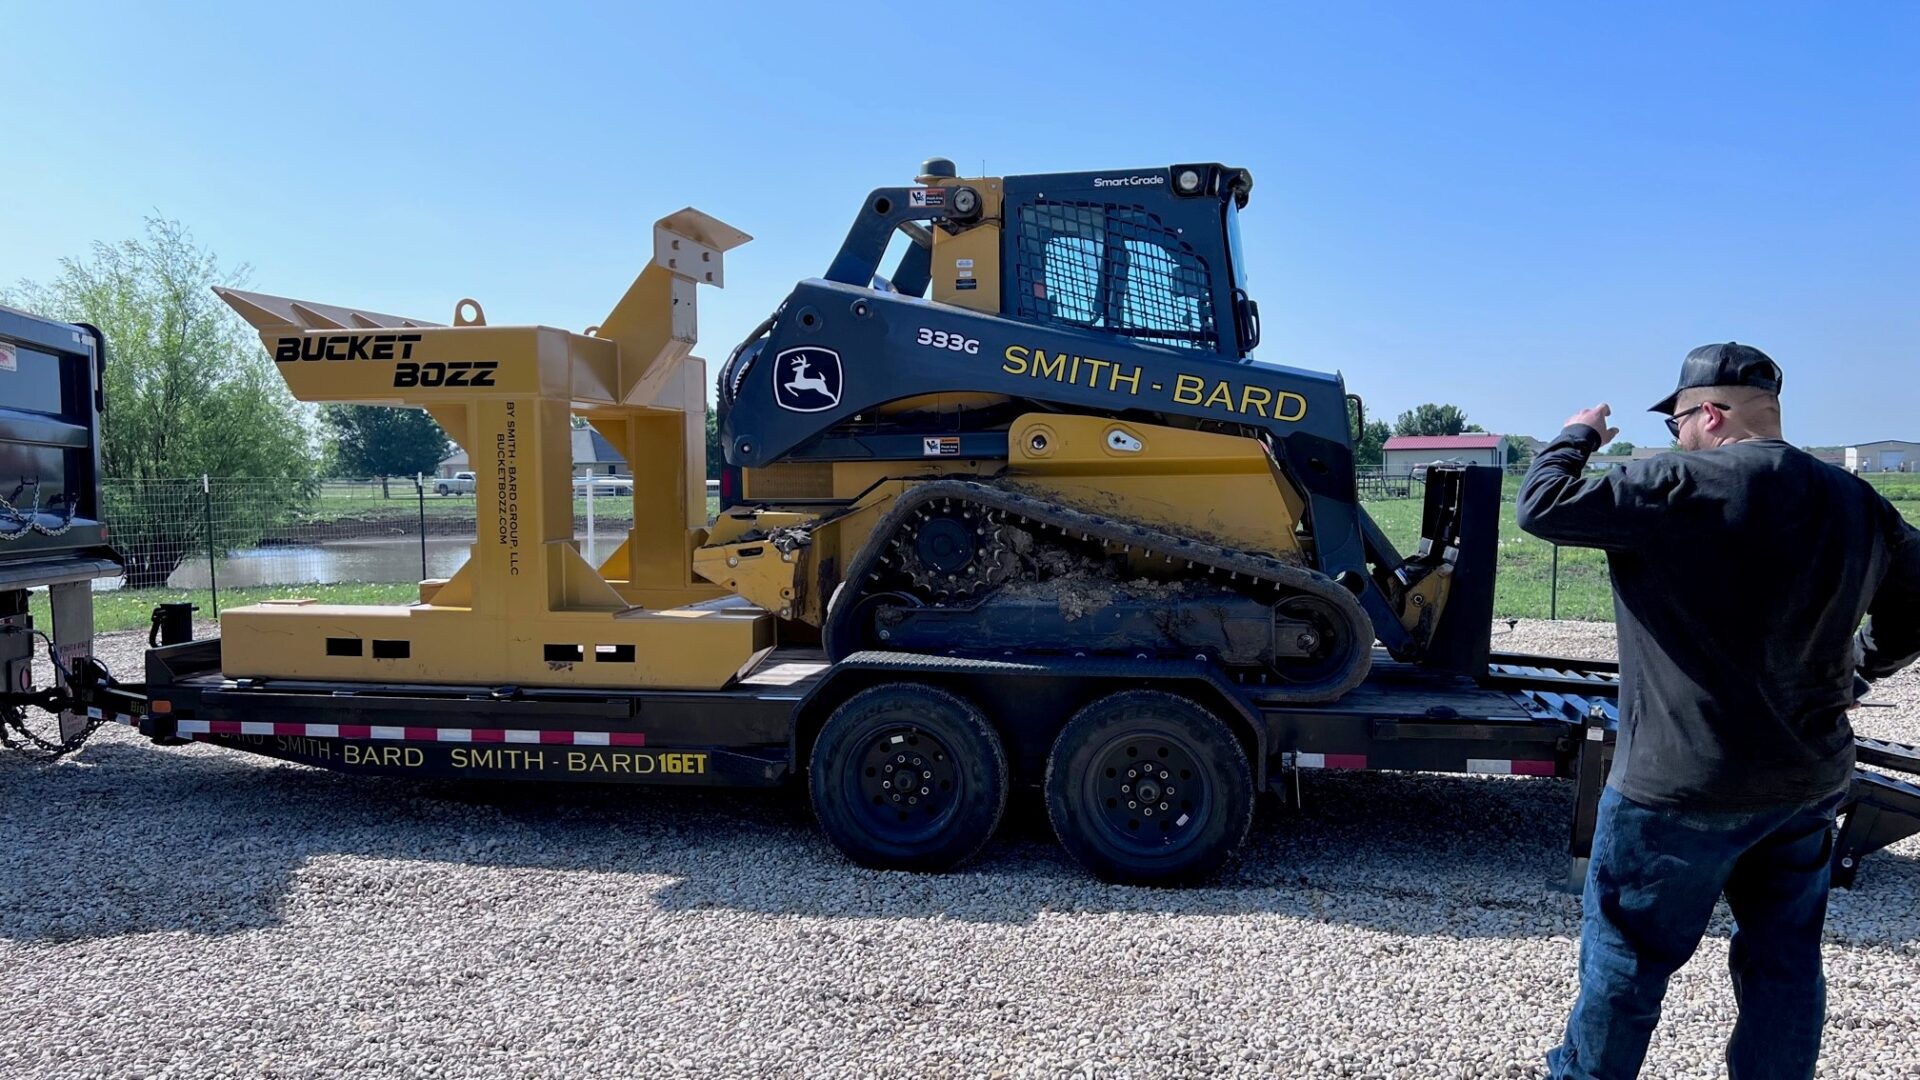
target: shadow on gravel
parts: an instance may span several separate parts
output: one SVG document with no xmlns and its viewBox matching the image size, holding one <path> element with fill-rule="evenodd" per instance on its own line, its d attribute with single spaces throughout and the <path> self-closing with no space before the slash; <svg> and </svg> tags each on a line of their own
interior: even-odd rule
<svg viewBox="0 0 1920 1080">
<path fill-rule="evenodd" d="M 1574 937 L 1579 915 L 1578 898 L 1560 891 L 1573 789 L 1568 782 L 1395 774 L 1311 775 L 1302 812 L 1265 804 L 1243 856 L 1208 887 L 1180 890 L 1110 887 L 1091 880 L 1058 849 L 1036 796 L 1016 797 L 997 841 L 959 872 L 941 876 L 877 873 L 849 865 L 824 841 L 798 791 L 741 793 L 554 785 L 453 783 L 350 777 L 223 752 L 166 750 L 123 738 L 94 743 L 76 760 L 48 769 L 0 754 L 0 937 L 22 941 L 61 941 L 161 931 L 216 935 L 275 925 L 306 860 L 334 856 L 666 877 L 652 899 L 663 910 L 719 909 L 841 918 L 928 918 L 1021 923 L 1060 913 L 1158 913 L 1236 917 L 1285 916 L 1334 922 L 1395 936 Z M 1905 948 L 1920 938 L 1920 859 L 1881 853 L 1864 865 L 1856 894 L 1836 893 L 1828 937 L 1854 945 Z"/>
</svg>

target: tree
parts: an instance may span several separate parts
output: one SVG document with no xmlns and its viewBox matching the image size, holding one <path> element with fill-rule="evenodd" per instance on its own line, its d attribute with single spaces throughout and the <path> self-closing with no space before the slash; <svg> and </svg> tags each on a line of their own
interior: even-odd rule
<svg viewBox="0 0 1920 1080">
<path fill-rule="evenodd" d="M 725 464 L 720 441 L 717 410 L 710 405 L 707 411 L 705 423 L 706 433 L 706 453 L 707 479 L 716 480 L 720 478 L 721 471 Z"/>
<path fill-rule="evenodd" d="M 1356 464 L 1362 466 L 1380 466 L 1383 461 L 1383 445 L 1392 433 L 1388 423 L 1378 420 L 1368 420 L 1356 436 L 1354 452 Z M 1348 404 L 1349 429 L 1353 429 L 1360 417 L 1355 404 L 1350 400 Z"/>
<path fill-rule="evenodd" d="M 450 443 L 444 431 L 430 415 L 420 409 L 354 405 L 327 405 L 322 411 L 322 418 L 333 438 L 332 468 L 335 475 L 348 477 L 432 475 L 448 451 Z"/>
<path fill-rule="evenodd" d="M 1520 436 L 1508 435 L 1505 439 L 1506 460 L 1512 465 L 1525 465 L 1529 463 L 1534 453 Z"/>
<path fill-rule="evenodd" d="M 211 291 L 214 284 L 244 284 L 246 268 L 226 268 L 177 221 L 150 218 L 143 237 L 115 244 L 95 243 L 88 257 L 62 259 L 58 276 L 44 283 L 24 281 L 0 301 L 63 320 L 91 323 L 102 330 L 108 347 L 101 456 L 103 476 L 143 483 L 107 486 L 105 510 L 114 544 L 126 563 L 128 587 L 162 585 L 187 552 L 206 550 L 204 523 L 213 516 L 215 536 L 238 543 L 310 496 L 315 454 L 306 412 L 290 395 L 258 339 Z M 267 479 L 256 494 L 205 510 L 201 475 Z"/>
<path fill-rule="evenodd" d="M 23 282 L 7 301 L 54 318 L 92 323 L 103 331 L 108 347 L 105 388 L 108 411 L 102 446 L 103 473 L 114 478 L 154 478 L 214 475 L 305 479 L 311 475 L 313 455 L 308 424 L 257 338 L 211 291 L 215 284 L 244 283 L 248 268 L 223 269 L 214 253 L 198 246 L 180 222 L 149 218 L 144 238 L 93 246 L 90 259 L 62 259 L 60 275 L 46 283 Z"/>
<path fill-rule="evenodd" d="M 1605 449 L 1604 453 L 1608 455 L 1623 456 L 1631 455 L 1635 448 L 1635 444 L 1629 441 L 1620 440 L 1614 442 Z"/>
<path fill-rule="evenodd" d="M 1405 436 L 1445 436 L 1458 435 L 1469 430 L 1480 430 L 1477 425 L 1469 427 L 1465 412 L 1458 407 L 1450 404 L 1437 404 L 1427 403 L 1399 415 L 1393 427 L 1393 434 Z"/>
</svg>

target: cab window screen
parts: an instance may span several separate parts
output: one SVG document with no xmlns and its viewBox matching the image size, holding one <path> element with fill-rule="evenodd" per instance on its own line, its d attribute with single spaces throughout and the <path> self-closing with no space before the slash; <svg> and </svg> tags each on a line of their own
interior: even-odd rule
<svg viewBox="0 0 1920 1080">
<path fill-rule="evenodd" d="M 1041 201 L 1021 207 L 1015 277 L 1016 313 L 1036 321 L 1071 325 L 1177 347 L 1216 349 L 1219 340 L 1212 305 L 1211 282 L 1208 265 L 1169 228 L 1142 207 Z"/>
</svg>

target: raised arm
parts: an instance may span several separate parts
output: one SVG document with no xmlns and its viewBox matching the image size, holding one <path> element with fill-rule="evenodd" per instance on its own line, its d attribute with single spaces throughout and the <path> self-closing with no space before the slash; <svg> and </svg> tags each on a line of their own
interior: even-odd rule
<svg viewBox="0 0 1920 1080">
<path fill-rule="evenodd" d="M 1560 435 L 1537 455 L 1520 488 L 1517 510 L 1518 524 L 1524 531 L 1557 544 L 1608 549 L 1626 548 L 1640 542 L 1656 525 L 1658 512 L 1666 506 L 1679 477 L 1667 462 L 1641 462 L 1634 468 L 1615 468 L 1596 478 L 1583 475 L 1590 456 L 1618 432 L 1607 427 L 1608 407 L 1603 405 L 1573 415 Z"/>
</svg>

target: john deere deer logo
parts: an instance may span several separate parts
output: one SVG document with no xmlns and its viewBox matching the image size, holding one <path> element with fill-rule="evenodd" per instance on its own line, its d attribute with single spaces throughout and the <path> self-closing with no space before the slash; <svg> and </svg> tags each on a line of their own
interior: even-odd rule
<svg viewBox="0 0 1920 1080">
<path fill-rule="evenodd" d="M 843 380 L 840 358 L 832 350 L 816 347 L 800 347 L 782 351 L 775 359 L 773 376 L 776 402 L 783 409 L 798 412 L 815 412 L 828 410 L 837 406 L 841 399 Z"/>
</svg>

